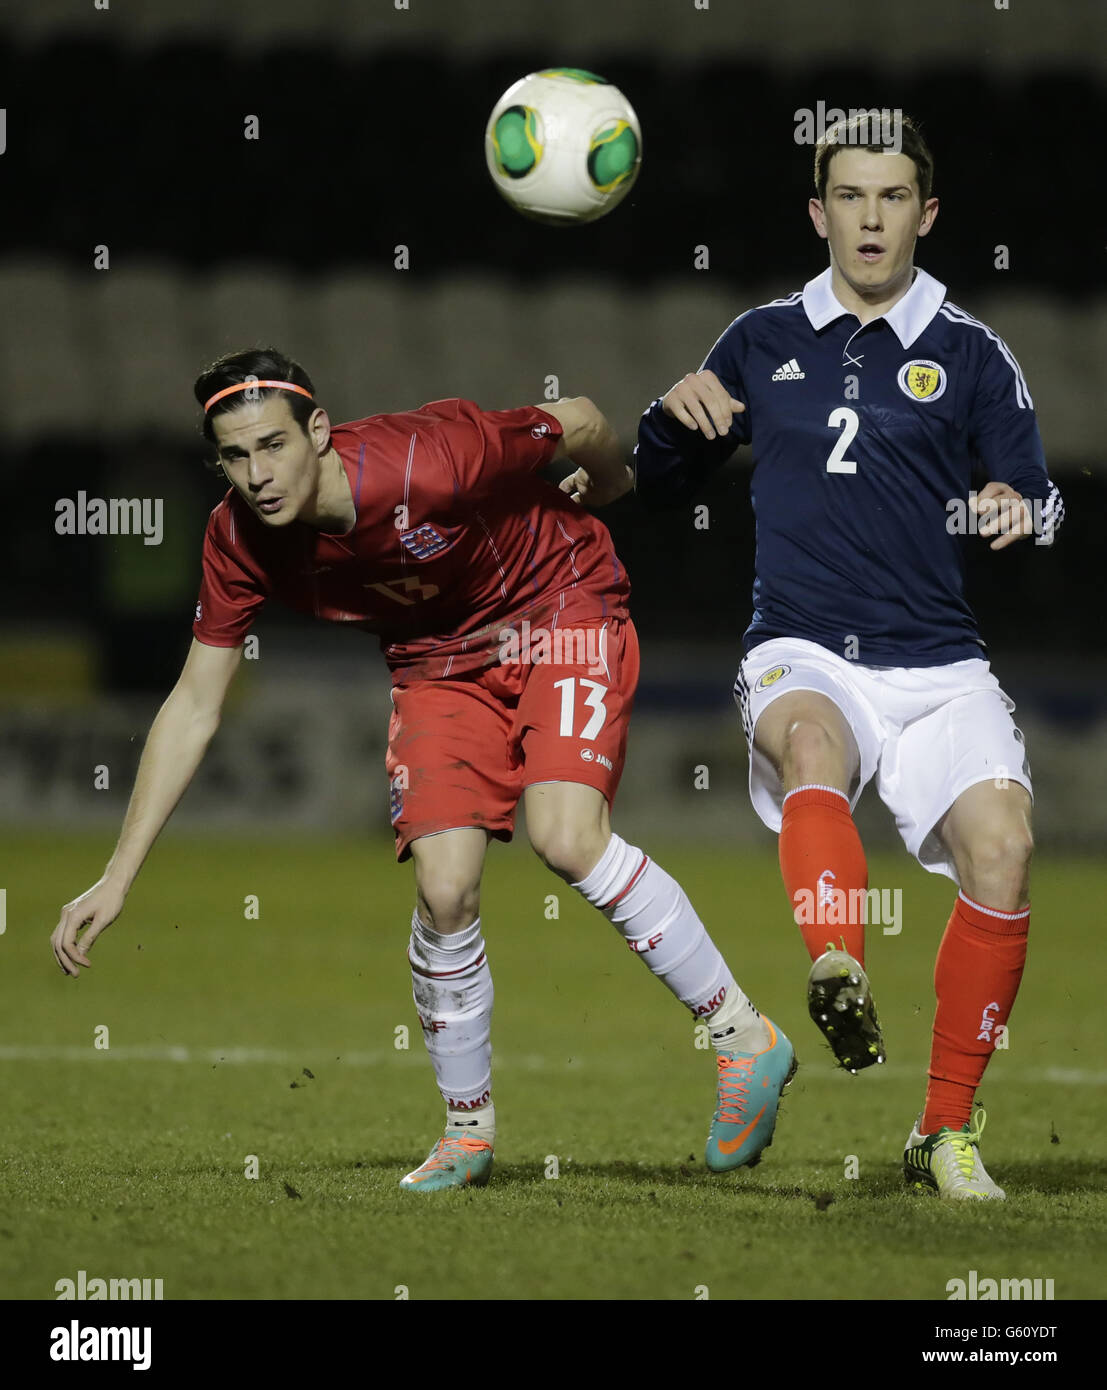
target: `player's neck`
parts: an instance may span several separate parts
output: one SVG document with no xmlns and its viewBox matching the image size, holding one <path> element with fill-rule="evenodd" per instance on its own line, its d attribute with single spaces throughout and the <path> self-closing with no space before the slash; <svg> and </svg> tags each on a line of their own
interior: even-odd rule
<svg viewBox="0 0 1107 1390">
<path fill-rule="evenodd" d="M 306 507 L 300 515 L 300 520 L 327 534 L 344 534 L 353 528 L 357 514 L 346 470 L 336 449 L 332 447 L 320 462 L 320 475 L 314 503 Z"/>
<path fill-rule="evenodd" d="M 832 291 L 843 308 L 856 315 L 862 325 L 867 323 L 887 313 L 910 289 L 915 275 L 915 267 L 909 266 L 904 275 L 891 285 L 886 285 L 873 292 L 859 291 L 851 286 L 836 265 L 832 265 Z"/>
</svg>

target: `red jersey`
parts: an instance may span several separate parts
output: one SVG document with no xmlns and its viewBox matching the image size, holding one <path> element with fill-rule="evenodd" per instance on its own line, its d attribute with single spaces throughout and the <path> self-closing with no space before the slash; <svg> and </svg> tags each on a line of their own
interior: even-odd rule
<svg viewBox="0 0 1107 1390">
<path fill-rule="evenodd" d="M 535 472 L 550 460 L 562 431 L 558 421 L 537 407 L 487 412 L 465 399 L 435 401 L 414 411 L 379 415 L 333 427 L 331 441 L 347 473 L 356 510 L 356 522 L 347 534 L 328 534 L 299 521 L 278 530 L 269 530 L 233 488 L 212 511 L 206 528 L 194 636 L 204 644 L 234 648 L 243 642 L 260 608 L 270 596 L 297 610 L 377 634 L 395 681 L 444 677 L 497 664 L 506 629 L 563 627 L 594 617 L 626 618 L 629 583 L 604 524 Z"/>
</svg>

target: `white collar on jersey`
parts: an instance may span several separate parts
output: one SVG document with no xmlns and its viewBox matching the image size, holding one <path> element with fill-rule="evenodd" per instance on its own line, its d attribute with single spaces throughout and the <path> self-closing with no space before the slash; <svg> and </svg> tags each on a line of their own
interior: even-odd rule
<svg viewBox="0 0 1107 1390">
<path fill-rule="evenodd" d="M 882 316 L 895 333 L 906 350 L 919 337 L 936 315 L 946 297 L 946 287 L 922 269 L 916 268 L 915 279 L 907 292 Z M 802 296 L 803 307 L 813 328 L 818 331 L 836 319 L 851 312 L 841 305 L 831 287 L 832 270 L 829 266 L 822 274 L 806 283 Z"/>
</svg>

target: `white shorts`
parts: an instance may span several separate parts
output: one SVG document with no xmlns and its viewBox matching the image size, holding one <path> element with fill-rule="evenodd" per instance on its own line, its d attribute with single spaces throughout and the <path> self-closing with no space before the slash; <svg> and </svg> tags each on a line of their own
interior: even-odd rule
<svg viewBox="0 0 1107 1390">
<path fill-rule="evenodd" d="M 734 690 L 750 752 L 750 796 L 760 820 L 779 834 L 782 821 L 783 787 L 772 763 L 754 744 L 754 733 L 759 716 L 779 696 L 802 689 L 822 693 L 840 709 L 855 737 L 860 761 L 859 779 L 851 791 L 851 811 L 874 773 L 878 795 L 893 814 L 905 845 L 925 869 L 958 880 L 952 857 L 933 831 L 958 796 L 973 784 L 1003 777 L 1033 792 L 1023 736 L 1010 717 L 1015 706 L 999 685 L 985 659 L 967 659 L 940 667 L 878 668 L 847 661 L 813 641 L 784 638 L 758 644 L 742 662 Z"/>
</svg>

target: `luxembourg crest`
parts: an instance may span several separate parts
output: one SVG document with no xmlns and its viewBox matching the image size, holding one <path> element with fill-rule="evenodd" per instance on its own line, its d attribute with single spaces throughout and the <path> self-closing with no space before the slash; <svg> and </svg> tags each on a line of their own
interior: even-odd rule
<svg viewBox="0 0 1107 1390">
<path fill-rule="evenodd" d="M 397 774 L 390 782 L 390 819 L 393 826 L 398 821 L 403 812 L 405 779 L 402 774 Z"/>
<path fill-rule="evenodd" d="M 450 542 L 431 525 L 425 524 L 413 530 L 406 531 L 399 536 L 400 543 L 418 559 L 425 559 L 448 547 Z"/>
<path fill-rule="evenodd" d="M 945 369 L 938 363 L 927 360 L 914 360 L 902 367 L 897 377 L 898 385 L 905 395 L 920 401 L 930 401 L 938 399 L 945 391 L 947 383 L 947 375 Z"/>
</svg>

